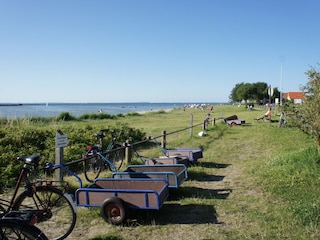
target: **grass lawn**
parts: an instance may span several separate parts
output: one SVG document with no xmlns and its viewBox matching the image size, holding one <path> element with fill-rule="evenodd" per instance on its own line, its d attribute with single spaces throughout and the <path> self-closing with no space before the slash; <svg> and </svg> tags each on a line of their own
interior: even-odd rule
<svg viewBox="0 0 320 240">
<path fill-rule="evenodd" d="M 292 127 L 289 120 L 288 128 L 278 128 L 277 122 L 254 121 L 255 118 L 264 114 L 265 108 L 259 108 L 249 111 L 242 107 L 227 105 L 216 105 L 211 117 L 216 119 L 216 125 L 210 124 L 206 130 L 206 136 L 200 137 L 197 133 L 203 130 L 201 124 L 194 128 L 191 136 L 189 127 L 192 119 L 194 125 L 203 122 L 208 111 L 193 109 L 176 109 L 168 113 L 162 112 L 149 113 L 144 115 L 132 115 L 116 120 L 98 120 L 93 123 L 102 126 L 122 123 L 138 129 L 143 129 L 147 136 L 160 136 L 164 130 L 168 133 L 175 132 L 167 136 L 167 148 L 186 147 L 203 147 L 203 158 L 199 160 L 197 164 L 188 168 L 188 180 L 177 189 L 170 189 L 169 197 L 162 208 L 158 211 L 140 211 L 130 212 L 130 219 L 122 226 L 114 226 L 106 223 L 100 215 L 99 209 L 78 208 L 78 217 L 76 226 L 69 239 L 123 239 L 127 240 L 192 239 L 198 240 L 211 239 L 320 239 L 318 214 L 320 209 L 320 203 L 318 199 L 320 186 L 320 171 L 317 161 L 316 147 L 311 137 Z M 221 119 L 235 114 L 241 119 L 247 120 L 243 126 L 228 127 Z M 150 148 L 138 148 L 142 155 L 153 157 L 161 155 L 160 149 L 155 146 Z M 272 115 L 273 120 L 278 120 L 277 110 L 273 110 Z M 139 159 L 134 159 L 134 163 L 139 163 Z M 176 130 L 188 128 L 182 132 Z M 70 177 L 65 179 L 71 181 Z"/>
<path fill-rule="evenodd" d="M 306 150 L 316 148 L 311 138 L 294 128 L 290 127 L 290 121 L 287 128 L 279 128 L 276 122 L 253 121 L 253 119 L 264 113 L 265 109 L 250 111 L 234 106 L 222 106 L 215 106 L 212 118 L 216 118 L 216 125 L 209 125 L 206 131 L 207 135 L 201 138 L 196 134 L 202 130 L 200 126 L 195 129 L 191 138 L 189 130 L 171 134 L 167 138 L 169 148 L 182 147 L 202 147 L 204 156 L 196 165 L 188 168 L 189 179 L 179 188 L 170 190 L 169 197 L 164 206 L 158 211 L 136 211 L 131 213 L 130 220 L 123 226 L 113 226 L 104 222 L 100 216 L 99 209 L 89 209 L 79 208 L 77 225 L 70 239 L 167 239 L 300 239 L 316 239 L 320 238 L 318 223 L 312 220 L 308 221 L 296 210 L 300 207 L 309 207 L 302 201 L 311 201 L 301 196 L 292 203 L 290 192 L 297 190 L 301 191 L 303 184 L 303 176 L 300 180 L 288 180 L 284 173 L 288 174 L 288 167 L 285 162 L 298 156 L 304 156 Z M 172 132 L 189 126 L 191 117 L 195 123 L 203 121 L 206 115 L 205 111 L 189 109 L 185 112 L 181 110 L 175 110 L 169 113 L 152 113 L 145 116 L 135 116 L 124 119 L 130 126 L 143 129 L 149 136 L 156 136 L 161 135 L 162 131 Z M 227 117 L 236 113 L 240 119 L 246 119 L 246 124 L 234 127 L 227 126 L 219 120 L 220 116 Z M 161 154 L 156 147 L 148 150 L 141 150 L 145 156 Z M 314 183 L 313 190 L 318 192 L 318 183 Z M 277 119 L 277 114 L 274 110 L 272 119 Z M 298 167 L 304 168 L 302 163 Z M 280 191 L 283 187 L 287 191 Z M 299 185 L 294 184 L 298 181 Z"/>
</svg>

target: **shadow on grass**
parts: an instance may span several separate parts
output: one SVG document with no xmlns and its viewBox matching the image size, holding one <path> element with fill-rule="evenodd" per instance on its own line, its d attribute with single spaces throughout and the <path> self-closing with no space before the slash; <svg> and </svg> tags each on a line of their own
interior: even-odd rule
<svg viewBox="0 0 320 240">
<path fill-rule="evenodd" d="M 228 167 L 232 164 L 226 164 L 211 162 L 201 162 L 201 161 L 197 164 L 200 166 L 206 168 L 219 168 L 217 169 L 226 168 Z"/>
<path fill-rule="evenodd" d="M 156 211 L 138 210 L 134 210 L 130 212 L 129 220 L 124 224 L 128 226 L 151 225 L 157 225 L 180 224 L 220 224 L 217 218 L 217 213 L 215 207 L 212 205 L 188 204 L 187 205 L 173 204 L 164 204 L 160 210 Z"/>
<path fill-rule="evenodd" d="M 167 201 L 175 201 L 187 198 L 211 199 L 224 199 L 228 198 L 228 197 L 232 191 L 232 189 L 206 189 L 195 187 L 182 187 L 178 189 L 170 189 L 170 193 L 168 198 Z"/>
<path fill-rule="evenodd" d="M 221 181 L 223 180 L 225 176 L 219 175 L 210 175 L 203 172 L 188 172 L 188 180 L 195 180 L 200 182 L 211 181 Z"/>
</svg>

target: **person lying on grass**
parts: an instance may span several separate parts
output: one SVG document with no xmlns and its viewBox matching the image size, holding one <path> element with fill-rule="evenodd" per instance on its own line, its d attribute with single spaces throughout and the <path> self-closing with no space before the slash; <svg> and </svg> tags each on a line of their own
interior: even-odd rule
<svg viewBox="0 0 320 240">
<path fill-rule="evenodd" d="M 271 108 L 268 109 L 268 110 L 264 115 L 254 119 L 254 120 L 258 120 L 257 121 L 261 119 L 271 119 Z"/>
</svg>

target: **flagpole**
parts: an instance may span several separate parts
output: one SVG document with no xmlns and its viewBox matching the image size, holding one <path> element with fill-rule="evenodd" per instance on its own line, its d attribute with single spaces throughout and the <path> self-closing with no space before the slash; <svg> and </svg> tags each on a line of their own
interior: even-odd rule
<svg viewBox="0 0 320 240">
<path fill-rule="evenodd" d="M 283 92 L 282 79 L 283 81 L 282 76 L 282 66 L 281 64 L 280 78 L 280 105 L 282 105 Z"/>
</svg>

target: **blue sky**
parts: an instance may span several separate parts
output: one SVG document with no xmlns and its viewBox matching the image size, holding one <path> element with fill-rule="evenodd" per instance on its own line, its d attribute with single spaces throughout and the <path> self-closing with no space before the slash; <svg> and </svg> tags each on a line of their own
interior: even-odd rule
<svg viewBox="0 0 320 240">
<path fill-rule="evenodd" d="M 0 0 L 0 102 L 28 103 L 33 102 L 197 102 L 227 102 L 234 85 L 243 82 L 265 82 L 284 91 L 299 91 L 300 86 L 307 83 L 306 71 L 313 67 L 317 69 L 320 57 L 320 48 L 319 15 L 320 1 L 316 0 L 293 1 L 289 0 L 127 0 L 86 0 L 24 1 Z"/>
</svg>

